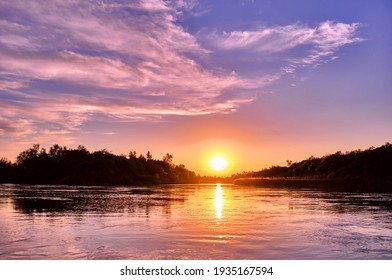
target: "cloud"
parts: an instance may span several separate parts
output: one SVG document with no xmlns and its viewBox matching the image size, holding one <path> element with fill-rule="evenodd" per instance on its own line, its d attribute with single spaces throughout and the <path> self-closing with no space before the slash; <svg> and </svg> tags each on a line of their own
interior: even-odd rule
<svg viewBox="0 0 392 280">
<path fill-rule="evenodd" d="M 31 121 L 23 119 L 13 120 L 2 117 L 0 117 L 0 135 L 4 135 L 6 134 L 16 136 L 22 136 L 28 134 L 32 132 L 32 128 Z"/>
<path fill-rule="evenodd" d="M 0 21 L 0 102 L 2 109 L 0 116 L 0 133 L 2 138 L 14 137 L 20 143 L 47 141 L 61 138 L 66 144 L 74 141 L 73 133 L 78 131 L 85 122 L 99 114 L 122 121 L 156 120 L 166 115 L 196 115 L 233 112 L 243 104 L 252 102 L 264 88 L 279 79 L 281 73 L 276 72 L 250 77 L 219 64 L 211 63 L 216 53 L 237 50 L 261 56 L 273 53 L 283 53 L 301 46 L 308 47 L 302 56 L 289 57 L 289 63 L 282 71 L 292 73 L 300 66 L 313 65 L 328 57 L 336 56 L 337 49 L 344 45 L 361 41 L 355 34 L 359 25 L 338 23 L 327 21 L 315 27 L 309 27 L 298 24 L 283 26 L 261 28 L 253 31 L 212 32 L 206 29 L 196 34 L 191 34 L 178 23 L 186 15 L 194 16 L 205 13 L 196 0 L 187 1 L 183 0 L 169 1 L 158 0 L 116 1 L 73 0 L 31 1 L 0 1 L 0 8 L 3 17 Z"/>
<path fill-rule="evenodd" d="M 18 81 L 1 80 L 0 81 L 0 89 L 14 89 L 19 88 L 24 86 L 24 84 Z"/>
<path fill-rule="evenodd" d="M 11 16 L 1 22 L 12 34 L 6 32 L 7 40 L 3 40 L 0 46 L 0 57 L 6 66 L 2 70 L 7 73 L 25 79 L 45 81 L 57 80 L 75 84 L 94 87 L 96 97 L 108 100 L 108 89 L 113 89 L 110 99 L 126 105 L 123 107 L 129 109 L 129 103 L 133 104 L 131 114 L 185 114 L 209 113 L 220 107 L 215 105 L 227 89 L 243 87 L 244 81 L 229 75 L 219 75 L 208 69 L 204 69 L 189 55 L 202 56 L 209 53 L 200 46 L 195 38 L 174 22 L 181 10 L 191 9 L 195 5 L 195 1 L 180 1 L 166 2 L 157 0 L 151 1 L 135 1 L 125 4 L 116 1 L 99 5 L 93 1 L 53 1 L 49 3 L 38 1 L 16 1 L 12 4 L 2 3 L 3 8 Z M 165 92 L 164 99 L 158 100 L 140 98 L 144 95 L 152 96 L 157 92 Z M 20 19 L 17 23 L 11 20 L 16 13 Z M 83 97 L 85 92 L 72 92 Z M 110 102 L 105 111 L 112 107 Z M 54 95 L 61 93 L 59 88 Z M 237 98 L 242 103 L 240 94 Z M 33 93 L 42 96 L 38 91 Z M 120 89 L 128 93 L 118 92 Z M 244 100 L 250 99 L 245 95 Z"/>
<path fill-rule="evenodd" d="M 253 31 L 233 31 L 220 33 L 216 31 L 212 32 L 203 31 L 198 34 L 199 38 L 203 41 L 205 46 L 220 51 L 245 51 L 267 56 L 271 54 L 286 52 L 298 48 L 303 48 L 298 53 L 296 57 L 290 59 L 290 64 L 282 68 L 285 73 L 293 73 L 298 66 L 308 66 L 317 64 L 323 59 L 328 57 L 335 58 L 334 55 L 340 47 L 354 43 L 361 42 L 363 39 L 357 36 L 357 32 L 360 25 L 357 23 L 338 23 L 330 21 L 326 21 L 314 27 L 310 27 L 298 24 L 282 26 L 268 27 L 263 27 Z"/>
</svg>

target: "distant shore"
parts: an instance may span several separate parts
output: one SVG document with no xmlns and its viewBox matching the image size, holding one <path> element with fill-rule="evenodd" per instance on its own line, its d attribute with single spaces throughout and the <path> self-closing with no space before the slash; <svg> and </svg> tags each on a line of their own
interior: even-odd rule
<svg viewBox="0 0 392 280">
<path fill-rule="evenodd" d="M 38 144 L 20 153 L 15 163 L 0 157 L 0 183 L 41 184 L 84 185 L 103 185 L 107 186 L 120 185 L 153 185 L 166 184 L 233 183 L 237 185 L 258 185 L 274 187 L 320 187 L 340 191 L 377 192 L 387 192 L 392 193 L 392 145 L 388 142 L 384 145 L 376 148 L 372 147 L 366 150 L 357 150 L 342 153 L 341 151 L 318 158 L 312 156 L 299 162 L 293 162 L 287 159 L 287 166 L 273 166 L 257 171 L 251 171 L 234 174 L 229 177 L 217 177 L 197 175 L 194 171 L 186 169 L 183 164 L 177 165 L 173 163 L 173 155 L 166 153 L 162 160 L 154 159 L 149 151 L 144 155 L 137 156 L 136 151 L 130 151 L 128 155 L 116 155 L 106 150 L 102 150 L 91 152 L 81 145 L 76 149 L 71 149 L 55 144 L 47 150 Z"/>
<path fill-rule="evenodd" d="M 359 178 L 336 178 L 332 179 L 328 178 L 303 178 L 289 177 L 285 178 L 271 177 L 249 177 L 247 178 L 240 178 L 233 181 L 233 185 L 246 186 L 252 186 L 275 187 L 281 187 L 306 188 L 308 187 L 328 189 L 334 191 L 346 191 L 369 192 L 385 192 L 392 193 L 392 181 L 366 180 Z"/>
</svg>

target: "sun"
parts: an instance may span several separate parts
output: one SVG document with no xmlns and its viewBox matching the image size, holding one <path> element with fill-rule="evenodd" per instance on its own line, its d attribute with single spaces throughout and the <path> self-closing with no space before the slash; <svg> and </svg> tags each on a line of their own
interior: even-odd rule
<svg viewBox="0 0 392 280">
<path fill-rule="evenodd" d="M 225 157 L 221 156 L 214 156 L 210 159 L 209 164 L 210 168 L 215 171 L 222 171 L 226 169 L 228 165 L 228 161 Z"/>
</svg>

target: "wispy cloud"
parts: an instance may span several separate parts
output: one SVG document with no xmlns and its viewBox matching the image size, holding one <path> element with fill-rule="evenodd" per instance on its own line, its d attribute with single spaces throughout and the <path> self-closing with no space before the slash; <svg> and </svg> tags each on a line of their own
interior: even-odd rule
<svg viewBox="0 0 392 280">
<path fill-rule="evenodd" d="M 0 135 L 4 135 L 6 134 L 14 136 L 22 136 L 28 134 L 32 132 L 32 128 L 31 121 L 22 119 L 16 120 L 14 120 L 8 119 L 4 117 L 0 117 Z"/>
<path fill-rule="evenodd" d="M 104 97 L 109 93 L 98 88 L 127 90 L 127 94 L 114 93 L 110 99 L 128 99 L 134 103 L 140 103 L 140 113 L 145 112 L 147 107 L 152 114 L 153 108 L 164 107 L 156 113 L 166 112 L 175 114 L 178 107 L 173 104 L 182 104 L 179 115 L 188 110 L 188 114 L 214 111 L 216 100 L 227 88 L 240 87 L 244 82 L 232 76 L 216 75 L 210 70 L 203 68 L 193 59 L 186 54 L 205 55 L 207 51 L 198 45 L 197 40 L 174 22 L 179 9 L 189 9 L 193 7 L 193 2 L 179 1 L 168 2 L 166 1 L 135 1 L 125 5 L 120 2 L 99 5 L 95 2 L 83 1 L 52 1 L 48 3 L 37 1 L 17 1 L 11 4 L 3 3 L 1 7 L 11 15 L 0 23 L 8 28 L 5 35 L 9 35 L 0 46 L 0 54 L 3 65 L 2 70 L 15 76 L 41 81 L 62 80 L 78 84 L 95 86 L 95 95 Z M 165 92 L 165 99 L 157 106 L 156 100 L 139 98 L 144 95 L 152 96 L 157 92 Z M 11 19 L 13 14 L 18 14 L 21 20 L 14 23 Z M 84 92 L 73 92 L 83 97 Z M 137 113 L 137 104 L 132 112 Z"/>
<path fill-rule="evenodd" d="M 178 22 L 184 15 L 201 13 L 196 0 L 187 1 L 183 0 L 169 1 L 157 0 L 119 1 L 79 1 L 75 0 L 31 1 L 0 1 L 1 18 L 0 23 L 0 104 L 2 108 L 0 115 L 0 134 L 16 137 L 21 141 L 32 139 L 61 139 L 70 144 L 73 140 L 71 134 L 97 113 L 124 120 L 134 121 L 155 119 L 165 115 L 195 115 L 231 112 L 243 104 L 255 100 L 255 92 L 276 81 L 281 73 L 271 73 L 256 77 L 249 77 L 218 65 L 213 65 L 207 61 L 218 52 L 245 50 L 255 54 L 281 53 L 300 46 L 309 46 L 304 55 L 291 57 L 284 71 L 293 73 L 298 66 L 314 65 L 324 58 L 334 56 L 339 47 L 360 41 L 356 34 L 359 24 L 325 22 L 315 27 L 309 27 L 298 24 L 263 28 L 251 31 L 213 32 L 207 29 L 197 34 L 188 33 Z"/>
<path fill-rule="evenodd" d="M 357 36 L 357 32 L 360 25 L 356 23 L 349 24 L 326 21 L 314 27 L 310 27 L 298 24 L 282 26 L 268 27 L 263 27 L 256 30 L 250 31 L 213 32 L 204 30 L 198 34 L 199 38 L 204 42 L 205 46 L 213 49 L 227 51 L 240 50 L 254 53 L 266 56 L 270 54 L 285 52 L 297 48 L 304 48 L 288 60 L 291 62 L 282 69 L 288 73 L 293 73 L 298 66 L 313 65 L 328 57 L 333 58 L 338 49 L 342 46 L 362 41 L 363 39 Z"/>
</svg>

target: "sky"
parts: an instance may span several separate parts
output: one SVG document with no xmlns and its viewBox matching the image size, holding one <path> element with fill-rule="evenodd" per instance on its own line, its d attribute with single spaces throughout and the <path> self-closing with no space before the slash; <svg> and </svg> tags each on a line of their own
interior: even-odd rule
<svg viewBox="0 0 392 280">
<path fill-rule="evenodd" d="M 73 148 L 83 144 L 90 151 L 105 149 L 114 153 L 127 155 L 131 150 L 145 155 L 149 150 L 154 158 L 160 159 L 167 153 L 172 153 L 174 162 L 203 175 L 227 175 L 237 172 L 258 170 L 275 165 L 286 165 L 286 160 L 299 161 L 310 157 L 383 145 L 392 139 L 392 2 L 388 0 L 330 0 L 326 1 L 240 0 L 223 1 L 181 0 L 166 1 L 158 0 L 113 1 L 95 0 L 10 1 L 0 0 L 0 156 L 14 161 L 18 153 L 37 143 L 46 148 L 56 144 Z M 209 157 L 219 154 L 229 159 L 228 168 L 219 174 L 212 172 L 208 166 Z"/>
</svg>

